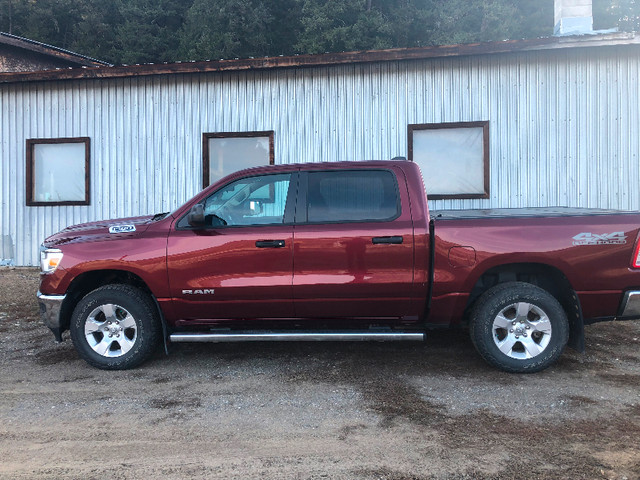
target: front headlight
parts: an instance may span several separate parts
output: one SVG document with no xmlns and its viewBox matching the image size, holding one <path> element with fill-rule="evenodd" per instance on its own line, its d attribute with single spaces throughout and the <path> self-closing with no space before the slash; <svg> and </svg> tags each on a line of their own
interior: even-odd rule
<svg viewBox="0 0 640 480">
<path fill-rule="evenodd" d="M 48 248 L 41 246 L 40 250 L 41 264 L 41 273 L 51 273 L 55 271 L 61 261 L 63 257 L 62 251 L 58 249 Z"/>
</svg>

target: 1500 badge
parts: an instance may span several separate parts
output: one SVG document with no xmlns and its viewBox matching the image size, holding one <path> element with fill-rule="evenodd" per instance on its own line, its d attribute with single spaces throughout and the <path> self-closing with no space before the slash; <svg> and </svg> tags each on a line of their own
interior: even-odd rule
<svg viewBox="0 0 640 480">
<path fill-rule="evenodd" d="M 622 232 L 617 232 L 601 234 L 597 234 L 586 232 L 573 236 L 573 245 L 593 245 L 616 244 L 626 244 L 626 235 Z"/>
<path fill-rule="evenodd" d="M 135 226 L 133 225 L 115 225 L 117 226 L 113 226 L 109 227 L 109 233 L 112 234 L 124 233 L 135 232 L 136 230 Z"/>
</svg>

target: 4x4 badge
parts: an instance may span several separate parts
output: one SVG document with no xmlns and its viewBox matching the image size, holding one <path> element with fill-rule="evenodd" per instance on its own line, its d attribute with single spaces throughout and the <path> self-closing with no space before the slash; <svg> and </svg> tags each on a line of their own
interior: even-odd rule
<svg viewBox="0 0 640 480">
<path fill-rule="evenodd" d="M 573 245 L 593 245 L 616 244 L 626 244 L 626 235 L 622 232 L 617 232 L 601 234 L 597 234 L 586 232 L 573 236 Z"/>
</svg>

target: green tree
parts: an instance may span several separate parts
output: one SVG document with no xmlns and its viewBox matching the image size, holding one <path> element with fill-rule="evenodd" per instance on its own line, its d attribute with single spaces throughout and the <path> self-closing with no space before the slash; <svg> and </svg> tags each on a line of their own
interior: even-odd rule
<svg viewBox="0 0 640 480">
<path fill-rule="evenodd" d="M 64 48 L 69 48 L 74 39 L 74 27 L 81 15 L 84 4 L 80 0 L 3 0 L 1 23 L 3 32 L 10 30 L 13 34 L 37 40 Z"/>
<path fill-rule="evenodd" d="M 302 7 L 301 32 L 295 47 L 297 51 L 305 53 L 337 52 L 351 50 L 360 50 L 378 48 L 388 48 L 393 46 L 392 31 L 387 18 L 376 8 L 372 8 L 372 0 L 304 0 Z"/>
<path fill-rule="evenodd" d="M 434 6 L 438 13 L 438 23 L 431 42 L 435 44 L 458 43 L 468 43 L 482 41 L 494 41 L 510 39 L 538 37 L 553 34 L 553 0 L 542 0 L 538 2 L 521 2 L 517 0 L 478 0 L 470 3 L 464 0 L 436 0 Z"/>
<path fill-rule="evenodd" d="M 524 1 L 520 0 L 0 0 L 0 30 L 72 50 L 114 63 L 133 63 L 281 55 L 408 47 L 549 36 L 553 33 L 553 0 Z M 616 27 L 624 31 L 640 31 L 640 0 L 593 0 L 594 28 L 601 29 Z"/>
<path fill-rule="evenodd" d="M 85 0 L 85 8 L 75 28 L 75 38 L 71 50 L 96 58 L 118 64 L 124 51 L 117 30 L 117 26 L 123 23 L 119 2 L 99 0 Z"/>
<path fill-rule="evenodd" d="M 116 25 L 115 30 L 121 48 L 118 62 L 127 64 L 147 62 L 170 61 L 178 60 L 179 34 L 193 0 L 119 0 L 119 12 L 120 22 Z"/>
<path fill-rule="evenodd" d="M 198 59 L 229 58 L 266 55 L 270 52 L 269 25 L 274 20 L 265 1 L 259 0 L 223 0 L 219 1 L 201 0 L 196 0 L 188 11 L 182 33 L 179 51 L 184 59 Z"/>
<path fill-rule="evenodd" d="M 12 34 L 15 34 L 16 30 L 20 30 L 22 26 L 20 21 L 24 17 L 28 7 L 24 1 L 16 0 L 0 0 L 0 31 Z"/>
<path fill-rule="evenodd" d="M 392 1 L 383 1 L 377 2 L 376 7 L 380 9 L 383 15 L 388 19 L 391 30 L 392 47 L 414 47 L 431 44 L 431 40 L 436 32 L 437 20 L 437 9 L 435 8 L 432 0 L 396 0 Z"/>
<path fill-rule="evenodd" d="M 302 13 L 301 0 L 279 0 L 267 2 L 268 7 L 271 20 L 268 26 L 268 55 L 288 55 L 297 53 L 294 46 L 299 36 L 301 29 L 301 19 Z"/>
<path fill-rule="evenodd" d="M 593 0 L 593 7 L 594 29 L 604 29 L 617 28 L 622 31 L 640 31 L 640 0 Z"/>
</svg>

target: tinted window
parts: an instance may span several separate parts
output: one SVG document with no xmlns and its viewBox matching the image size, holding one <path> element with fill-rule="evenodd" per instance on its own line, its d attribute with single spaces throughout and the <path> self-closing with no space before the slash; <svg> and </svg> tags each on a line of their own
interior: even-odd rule
<svg viewBox="0 0 640 480">
<path fill-rule="evenodd" d="M 210 226 L 233 226 L 279 224 L 283 223 L 290 178 L 291 174 L 278 174 L 244 178 L 231 183 L 218 190 L 206 199 L 204 203 L 205 217 L 206 224 Z"/>
<path fill-rule="evenodd" d="M 308 222 L 334 222 L 379 220 L 390 220 L 398 215 L 398 192 L 396 179 L 394 174 L 388 171 L 378 170 L 358 170 L 354 171 L 312 172 L 308 173 L 308 200 L 307 204 Z"/>
</svg>

